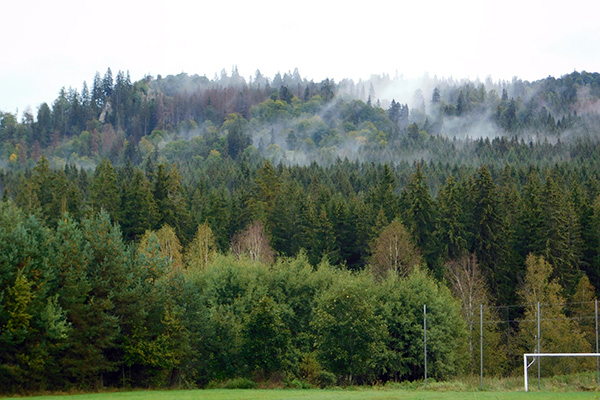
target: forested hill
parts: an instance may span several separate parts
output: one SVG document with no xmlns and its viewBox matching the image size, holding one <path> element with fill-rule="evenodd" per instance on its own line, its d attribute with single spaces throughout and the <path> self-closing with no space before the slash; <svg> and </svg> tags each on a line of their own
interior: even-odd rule
<svg viewBox="0 0 600 400">
<path fill-rule="evenodd" d="M 427 305 L 429 376 L 441 379 L 479 371 L 478 335 L 485 335 L 485 376 L 522 372 L 522 354 L 535 349 L 534 304 L 542 303 L 544 352 L 590 352 L 593 346 L 594 299 L 600 288 L 600 74 L 580 72 L 533 82 L 472 82 L 425 78 L 417 82 L 380 75 L 362 82 L 306 81 L 296 72 L 267 79 L 259 73 L 247 81 L 234 71 L 212 79 L 184 74 L 131 81 L 126 73 L 96 75 L 90 88 L 63 90 L 55 101 L 17 115 L 2 112 L 0 126 L 0 393 L 47 389 L 186 385 L 204 386 L 235 378 L 328 385 L 422 378 L 423 304 Z M 581 362 L 544 366 L 548 374 L 581 368 Z M 475 316 L 483 308 L 488 322 L 480 332 Z"/>
<path fill-rule="evenodd" d="M 275 165 L 279 163 L 307 165 L 314 161 L 322 165 L 331 165 L 337 158 L 391 164 L 401 161 L 429 160 L 455 163 L 478 157 L 481 162 L 489 162 L 485 155 L 475 154 L 482 144 L 477 140 L 501 137 L 535 143 L 573 142 L 573 138 L 595 139 L 598 135 L 598 115 L 600 91 L 599 73 L 576 72 L 557 78 L 549 77 L 532 83 L 515 79 L 510 82 L 457 81 L 427 77 L 417 80 L 407 80 L 401 77 L 374 76 L 368 81 L 308 81 L 296 71 L 268 79 L 257 72 L 253 78 L 245 79 L 234 70 L 212 79 L 195 75 L 157 76 L 131 82 L 129 75 L 119 71 L 114 78 L 110 68 L 103 76 L 96 74 L 91 85 L 84 82 L 81 90 L 63 88 L 56 100 L 25 111 L 20 116 L 3 111 L 0 117 L 1 165 L 9 169 L 33 167 L 43 153 L 54 168 L 70 164 L 92 168 L 105 157 L 114 165 L 138 164 L 154 151 L 170 162 L 193 156 L 207 158 L 211 151 L 238 161 L 242 155 L 266 157 Z M 455 153 L 456 146 L 464 152 Z"/>
</svg>

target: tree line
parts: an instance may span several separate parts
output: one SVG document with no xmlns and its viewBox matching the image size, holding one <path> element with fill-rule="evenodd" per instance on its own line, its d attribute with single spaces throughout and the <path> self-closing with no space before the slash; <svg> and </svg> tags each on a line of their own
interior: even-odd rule
<svg viewBox="0 0 600 400">
<path fill-rule="evenodd" d="M 120 230 L 104 210 L 78 222 L 65 213 L 53 229 L 9 202 L 0 204 L 0 257 L 2 292 L 0 303 L 0 388 L 4 393 L 71 388 L 92 389 L 103 387 L 161 387 L 182 384 L 204 386 L 213 381 L 239 377 L 286 380 L 297 379 L 324 386 L 340 383 L 368 383 L 378 380 L 419 378 L 423 374 L 422 315 L 414 312 L 427 302 L 431 329 L 429 375 L 442 379 L 460 371 L 464 332 L 458 304 L 447 289 L 418 268 L 402 280 L 391 274 L 376 280 L 373 275 L 333 267 L 325 261 L 313 267 L 303 253 L 293 258 L 282 257 L 270 264 L 253 260 L 248 254 L 217 255 L 210 228 L 202 226 L 193 242 L 183 251 L 172 228 L 167 225 L 157 231 L 148 231 L 137 244 L 125 244 Z"/>
<path fill-rule="evenodd" d="M 49 226 L 55 227 L 65 211 L 78 221 L 104 209 L 118 225 L 127 243 L 138 241 L 147 230 L 157 230 L 166 224 L 172 227 L 183 245 L 192 242 L 197 226 L 207 223 L 214 233 L 219 252 L 228 252 L 233 236 L 258 220 L 262 223 L 275 254 L 294 256 L 305 248 L 310 264 L 316 265 L 325 257 L 333 265 L 343 265 L 352 270 L 362 270 L 372 258 L 372 242 L 389 223 L 400 221 L 431 272 L 439 279 L 444 277 L 444 264 L 465 254 L 476 254 L 497 304 L 513 304 L 515 294 L 524 274 L 525 259 L 529 253 L 543 255 L 556 268 L 555 277 L 570 292 L 584 272 L 596 289 L 600 283 L 598 245 L 599 188 L 597 175 L 578 163 L 558 163 L 547 169 L 532 165 L 513 168 L 508 164 L 498 167 L 439 164 L 419 162 L 394 166 L 341 161 L 331 166 L 273 166 L 269 161 L 247 158 L 237 161 L 211 154 L 208 158 L 181 161 L 180 165 L 153 162 L 150 156 L 142 166 L 114 167 L 109 160 L 103 160 L 93 172 L 67 165 L 64 169 L 52 169 L 44 156 L 31 172 L 6 171 L 0 178 L 5 200 L 10 198 L 26 213 L 36 215 Z M 584 162 L 593 166 L 597 161 L 593 157 Z"/>
<path fill-rule="evenodd" d="M 309 379 L 301 361 L 318 365 L 318 378 L 311 376 L 312 382 L 367 382 L 391 379 L 418 379 L 420 375 L 421 302 L 434 311 L 437 300 L 450 307 L 438 329 L 459 331 L 440 333 L 440 340 L 457 339 L 451 347 L 440 349 L 438 372 L 442 378 L 465 371 L 478 355 L 472 346 L 477 328 L 472 305 L 485 304 L 487 308 L 540 301 L 555 305 L 556 315 L 571 316 L 558 304 L 578 298 L 593 299 L 598 286 L 598 184 L 596 175 L 564 162 L 542 172 L 533 166 L 527 169 L 455 167 L 422 163 L 404 167 L 341 161 L 333 166 L 272 166 L 269 161 L 253 164 L 215 156 L 180 166 L 148 162 L 142 167 L 115 167 L 106 159 L 91 173 L 73 166 L 52 170 L 43 156 L 31 172 L 6 172 L 2 177 L 4 189 L 2 309 L 4 387 L 10 389 L 51 387 L 41 372 L 74 365 L 63 374 L 66 384 L 89 388 L 99 385 L 168 385 L 181 379 L 204 386 L 205 378 L 228 379 L 239 373 L 258 378 L 282 372 Z M 335 274 L 342 287 L 322 286 L 308 290 L 316 297 L 297 302 L 312 309 L 300 311 L 287 304 L 293 283 L 281 281 L 275 293 L 261 287 L 267 273 L 301 274 L 291 266 L 301 266 L 309 281 L 323 274 Z M 531 340 L 519 342 L 527 332 L 514 325 L 490 329 L 485 335 L 490 344 L 488 356 L 500 361 L 488 367 L 490 373 L 507 374 L 520 367 L 519 359 L 496 356 L 510 349 L 529 349 Z M 357 313 L 365 312 L 369 328 L 380 326 L 378 331 L 362 332 L 362 355 L 329 351 L 337 345 L 322 336 L 353 330 L 364 321 L 336 302 L 353 293 Z M 592 339 L 574 322 L 560 330 L 554 322 L 558 338 L 572 332 L 582 339 L 561 342 L 579 350 L 589 347 Z M 244 336 L 247 323 L 258 313 L 256 322 L 280 331 L 253 336 L 263 347 Z M 411 313 L 413 334 L 390 332 L 401 312 Z M 192 352 L 205 361 L 218 354 L 226 358 L 204 367 L 186 365 Z M 273 357 L 270 366 L 248 359 L 261 352 L 278 352 L 259 359 Z M 407 293 L 405 284 L 420 293 L 425 285 L 432 292 L 424 298 Z M 217 332 L 217 344 L 196 343 L 210 333 Z M 395 306 L 387 305 L 397 289 L 406 296 Z M 467 284 L 480 292 L 466 297 L 457 289 Z M 284 322 L 285 313 L 304 313 L 304 319 Z M 202 329 L 194 325 L 206 312 L 210 321 Z M 375 356 L 399 363 L 392 367 L 368 357 Z M 443 180 L 433 196 L 429 181 Z M 224 273 L 223 281 L 213 282 L 208 274 Z M 204 300 L 182 298 L 188 289 Z M 251 291 L 243 306 L 236 303 L 246 290 Z M 37 368 L 38 380 L 25 380 Z M 538 282 L 543 289 L 525 289 Z M 291 339 L 305 340 L 305 348 Z M 383 308 L 394 308 L 386 318 Z M 376 351 L 363 343 L 381 346 Z M 292 329 L 307 329 L 302 335 Z"/>
</svg>

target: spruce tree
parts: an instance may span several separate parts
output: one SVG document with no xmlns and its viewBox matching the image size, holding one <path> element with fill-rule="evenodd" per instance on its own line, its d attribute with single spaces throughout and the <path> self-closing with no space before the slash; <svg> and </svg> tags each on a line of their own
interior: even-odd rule
<svg viewBox="0 0 600 400">
<path fill-rule="evenodd" d="M 430 196 L 426 178 L 422 171 L 420 163 L 417 163 L 415 172 L 411 176 L 409 183 L 404 189 L 401 196 L 402 212 L 402 219 L 405 225 L 413 237 L 416 245 L 421 251 L 429 268 L 438 278 L 442 277 L 441 265 L 439 257 L 439 248 L 436 238 L 434 234 L 437 223 L 437 214 L 435 209 L 433 200 Z"/>
<path fill-rule="evenodd" d="M 502 219 L 499 213 L 498 192 L 497 186 L 493 181 L 491 173 L 485 165 L 477 170 L 476 175 L 469 190 L 473 208 L 472 223 L 471 227 L 473 238 L 472 251 L 476 255 L 493 296 L 502 303 L 507 300 L 511 294 L 512 282 L 508 281 L 506 269 L 507 265 L 506 236 Z"/>
<path fill-rule="evenodd" d="M 120 217 L 124 237 L 129 241 L 141 238 L 145 231 L 151 229 L 155 226 L 158 219 L 156 204 L 151 189 L 151 184 L 141 170 L 135 169 L 130 179 L 123 183 L 122 187 Z"/>
<path fill-rule="evenodd" d="M 437 199 L 439 210 L 439 223 L 436 234 L 442 247 L 445 261 L 456 260 L 467 251 L 467 232 L 465 224 L 465 217 L 462 202 L 463 195 L 453 176 L 449 176 L 439 194 Z"/>
<path fill-rule="evenodd" d="M 117 177 L 114 169 L 111 164 L 110 160 L 104 159 L 96 167 L 90 188 L 90 199 L 91 207 L 94 212 L 100 212 L 103 208 L 113 219 L 113 221 L 119 221 L 120 202 L 119 189 L 117 182 Z"/>
<path fill-rule="evenodd" d="M 573 287 L 577 269 L 578 269 L 581 256 L 580 230 L 578 221 L 574 214 L 570 201 L 564 197 L 564 194 L 552 176 L 547 176 L 543 191 L 544 209 L 543 219 L 544 223 L 544 230 L 546 234 L 546 241 L 544 254 L 549 263 L 554 266 L 554 277 L 558 278 L 562 286 L 569 289 Z"/>
</svg>

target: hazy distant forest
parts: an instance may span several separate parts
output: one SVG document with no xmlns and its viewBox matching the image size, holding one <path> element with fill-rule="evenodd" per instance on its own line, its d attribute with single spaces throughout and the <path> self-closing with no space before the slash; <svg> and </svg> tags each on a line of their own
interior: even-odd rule
<svg viewBox="0 0 600 400">
<path fill-rule="evenodd" d="M 595 348 L 594 320 L 590 318 L 600 281 L 600 73 L 577 72 L 530 82 L 460 81 L 428 77 L 412 82 L 401 77 L 375 76 L 366 81 L 307 81 L 297 72 L 243 79 L 235 68 L 211 79 L 195 75 L 159 76 L 132 82 L 126 72 L 96 74 L 91 85 L 61 91 L 55 100 L 17 114 L 0 111 L 0 381 L 0 393 L 65 388 L 201 386 L 236 378 L 322 386 L 423 378 L 423 304 L 428 308 L 428 375 L 439 380 L 479 372 L 479 304 L 491 318 L 504 306 L 521 305 L 511 322 L 484 325 L 485 375 L 510 375 L 522 368 L 522 353 L 535 351 L 534 303 L 544 303 L 544 352 L 586 352 Z M 582 362 L 547 365 L 555 372 L 575 371 Z"/>
</svg>

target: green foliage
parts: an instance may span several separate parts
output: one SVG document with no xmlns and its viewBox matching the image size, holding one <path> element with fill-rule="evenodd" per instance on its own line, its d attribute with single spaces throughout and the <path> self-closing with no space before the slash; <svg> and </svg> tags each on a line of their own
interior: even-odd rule
<svg viewBox="0 0 600 400">
<path fill-rule="evenodd" d="M 0 210 L 0 379 L 1 390 L 115 386 L 165 386 L 183 382 L 205 385 L 212 380 L 285 374 L 300 384 L 325 385 L 318 376 L 332 374 L 342 382 L 421 378 L 422 305 L 427 303 L 431 316 L 431 375 L 442 378 L 463 372 L 462 353 L 472 372 L 479 350 L 472 342 L 478 328 L 473 306 L 478 300 L 486 304 L 485 315 L 495 318 L 493 304 L 505 306 L 526 298 L 521 282 L 531 289 L 531 268 L 551 275 L 536 275 L 548 298 L 561 302 L 580 298 L 586 304 L 566 310 L 548 307 L 546 313 L 585 319 L 600 284 L 600 183 L 600 144 L 586 135 L 597 133 L 597 118 L 592 112 L 574 113 L 599 96 L 600 75 L 581 72 L 529 83 L 516 80 L 509 84 L 436 82 L 431 105 L 411 109 L 394 100 L 385 111 L 374 87 L 365 103 L 365 83 L 309 82 L 294 74 L 247 83 L 237 74 L 214 81 L 185 74 L 131 83 L 127 74 L 107 72 L 103 79 L 98 73 L 91 91 L 61 90 L 55 102 L 41 105 L 36 120 L 26 112 L 21 123 L 12 113 L 0 113 L 0 157 L 6 161 L 0 175 L 3 200 Z M 475 254 L 489 294 L 461 297 L 463 311 L 441 284 L 455 265 L 464 265 L 465 254 Z M 591 342 L 591 327 L 582 323 L 547 325 L 547 346 L 584 348 Z M 503 332 L 486 328 L 484 355 L 532 346 L 525 324 L 516 335 L 502 324 Z M 496 365 L 486 360 L 486 374 L 510 371 L 518 362 L 495 354 Z M 381 262 L 381 254 L 389 254 L 395 232 L 398 259 L 412 268 Z M 464 138 L 475 126 L 494 128 L 497 138 Z M 433 277 L 413 266 L 419 263 L 419 253 Z M 516 319 L 529 319 L 533 310 L 527 309 Z M 404 277 L 386 275 L 388 269 L 401 271 Z M 231 250 L 249 257 L 222 256 Z M 560 338 L 572 332 L 574 339 L 568 343 Z M 428 94 L 417 93 L 416 104 Z"/>
<path fill-rule="evenodd" d="M 51 366 L 56 348 L 61 343 L 68 328 L 63 312 L 57 304 L 54 295 L 56 272 L 53 267 L 50 257 L 49 238 L 50 232 L 33 216 L 27 218 L 11 201 L 0 204 L 0 370 L 0 387 L 15 390 L 21 387 L 28 389 L 40 389 L 45 387 L 47 374 L 45 368 Z"/>
<path fill-rule="evenodd" d="M 248 367 L 251 371 L 257 370 L 268 376 L 274 371 L 281 370 L 286 359 L 286 352 L 289 351 L 289 330 L 283 322 L 279 308 L 272 298 L 268 296 L 262 296 L 255 305 L 250 313 L 247 317 L 241 332 L 242 336 L 242 355 L 245 359 Z"/>
<path fill-rule="evenodd" d="M 96 167 L 90 190 L 90 200 L 92 209 L 98 212 L 103 209 L 110 214 L 115 221 L 119 220 L 120 203 L 119 190 L 117 183 L 117 178 L 114 170 L 109 160 L 104 160 Z"/>
<path fill-rule="evenodd" d="M 131 176 L 128 176 L 122 185 L 121 198 L 121 224 L 123 231 L 124 237 L 129 240 L 133 240 L 141 238 L 145 231 L 155 227 L 159 218 L 156 201 L 152 193 L 150 183 L 142 171 L 136 169 Z"/>
<path fill-rule="evenodd" d="M 234 378 L 236 379 L 227 380 L 227 381 L 223 383 L 222 387 L 225 389 L 253 389 L 257 387 L 257 384 L 253 381 L 247 378 Z"/>
<path fill-rule="evenodd" d="M 523 319 L 519 326 L 518 343 L 523 353 L 530 353 L 535 352 L 537 345 L 537 305 L 540 304 L 542 316 L 540 323 L 543 334 L 540 340 L 540 352 L 564 352 L 581 353 L 590 352 L 592 346 L 586 340 L 577 322 L 566 317 L 564 310 L 565 301 L 561 294 L 561 287 L 554 275 L 553 266 L 542 256 L 537 256 L 530 254 L 527 258 L 525 283 L 519 292 L 521 300 L 527 305 Z M 555 374 L 569 372 L 576 372 L 584 363 L 579 360 L 565 359 L 551 364 L 542 362 L 542 368 L 545 374 Z"/>
<path fill-rule="evenodd" d="M 408 379 L 419 379 L 424 374 L 423 339 L 423 305 L 427 304 L 427 325 L 428 375 L 439 380 L 462 373 L 466 363 L 466 327 L 460 315 L 460 307 L 447 288 L 442 286 L 420 269 L 415 269 L 407 278 L 401 279 L 391 274 L 382 282 L 379 296 L 382 307 L 381 312 L 389 331 L 385 354 L 382 357 L 382 366 L 388 377 L 393 380 Z"/>
<path fill-rule="evenodd" d="M 327 291 L 322 293 L 316 300 L 313 320 L 311 323 L 316 335 L 316 347 L 318 351 L 320 361 L 331 371 L 344 378 L 350 385 L 355 380 L 368 382 L 373 380 L 377 373 L 377 361 L 384 349 L 387 332 L 384 320 L 376 313 L 375 300 L 374 281 L 366 274 L 361 277 L 352 278 L 344 277 L 341 272 L 340 276 Z"/>
</svg>

